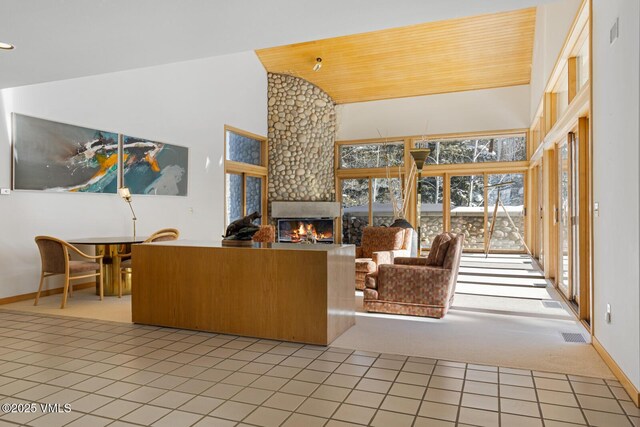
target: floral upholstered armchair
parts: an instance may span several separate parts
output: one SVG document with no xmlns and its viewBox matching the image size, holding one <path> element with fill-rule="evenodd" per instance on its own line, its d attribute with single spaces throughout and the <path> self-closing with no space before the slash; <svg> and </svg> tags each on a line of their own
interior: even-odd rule
<svg viewBox="0 0 640 427">
<path fill-rule="evenodd" d="M 369 226 L 364 228 L 362 236 L 362 242 L 361 246 L 356 248 L 356 281 L 355 285 L 358 290 L 365 290 L 365 278 L 367 274 L 377 271 L 378 266 L 384 264 L 393 264 L 394 257 L 406 257 L 410 256 L 413 231 L 414 230 L 396 227 L 381 227 Z"/>
<path fill-rule="evenodd" d="M 435 237 L 428 258 L 408 258 L 403 257 L 394 259 L 393 265 L 380 265 L 377 272 L 366 275 L 364 295 L 364 309 L 371 312 L 377 312 L 441 318 L 446 314 L 453 301 L 464 240 L 464 235 L 460 234 L 444 233 Z"/>
</svg>

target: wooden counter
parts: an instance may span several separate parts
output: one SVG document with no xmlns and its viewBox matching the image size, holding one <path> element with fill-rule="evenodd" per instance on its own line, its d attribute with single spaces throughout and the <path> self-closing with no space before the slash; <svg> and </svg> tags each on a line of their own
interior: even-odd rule
<svg viewBox="0 0 640 427">
<path fill-rule="evenodd" d="M 331 342 L 355 323 L 355 270 L 354 266 L 355 250 L 354 245 L 258 244 L 248 248 L 222 247 L 220 243 L 178 240 L 133 246 L 132 305 L 133 323 L 146 324 L 324 345 Z"/>
</svg>

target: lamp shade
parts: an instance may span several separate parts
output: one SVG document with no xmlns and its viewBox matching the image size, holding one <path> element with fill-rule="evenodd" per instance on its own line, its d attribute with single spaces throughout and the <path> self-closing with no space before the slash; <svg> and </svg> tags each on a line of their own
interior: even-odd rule
<svg viewBox="0 0 640 427">
<path fill-rule="evenodd" d="M 416 167 L 419 173 L 421 173 L 425 161 L 429 155 L 431 150 L 426 148 L 424 149 L 412 149 L 411 148 L 410 153 L 413 158 L 416 165 Z"/>
</svg>

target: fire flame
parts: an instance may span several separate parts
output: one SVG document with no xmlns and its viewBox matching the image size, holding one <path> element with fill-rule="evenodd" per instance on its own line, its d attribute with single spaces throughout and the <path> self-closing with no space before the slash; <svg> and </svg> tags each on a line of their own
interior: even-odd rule
<svg viewBox="0 0 640 427">
<path fill-rule="evenodd" d="M 293 242 L 296 242 L 310 238 L 315 240 L 332 239 L 332 233 L 330 232 L 318 233 L 314 225 L 312 224 L 306 224 L 306 225 L 299 221 L 297 229 L 293 230 L 290 237 Z"/>
</svg>

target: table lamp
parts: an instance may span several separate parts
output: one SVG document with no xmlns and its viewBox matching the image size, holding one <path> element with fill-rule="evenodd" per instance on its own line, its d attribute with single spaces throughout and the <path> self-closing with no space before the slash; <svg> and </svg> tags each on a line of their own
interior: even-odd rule
<svg viewBox="0 0 640 427">
<path fill-rule="evenodd" d="M 422 188 L 421 179 L 421 175 L 424 164 L 430 153 L 431 149 L 411 149 L 410 154 L 415 162 L 418 174 L 417 197 L 417 225 L 416 230 L 418 234 L 418 244 L 417 253 L 420 257 L 421 249 L 421 200 L 422 197 L 421 192 Z"/>
<path fill-rule="evenodd" d="M 132 197 L 130 191 L 127 187 L 123 187 L 118 189 L 118 195 L 127 202 L 129 206 L 132 213 L 133 229 L 133 237 L 135 240 L 136 234 L 136 224 L 137 218 L 133 209 L 132 204 Z"/>
</svg>

